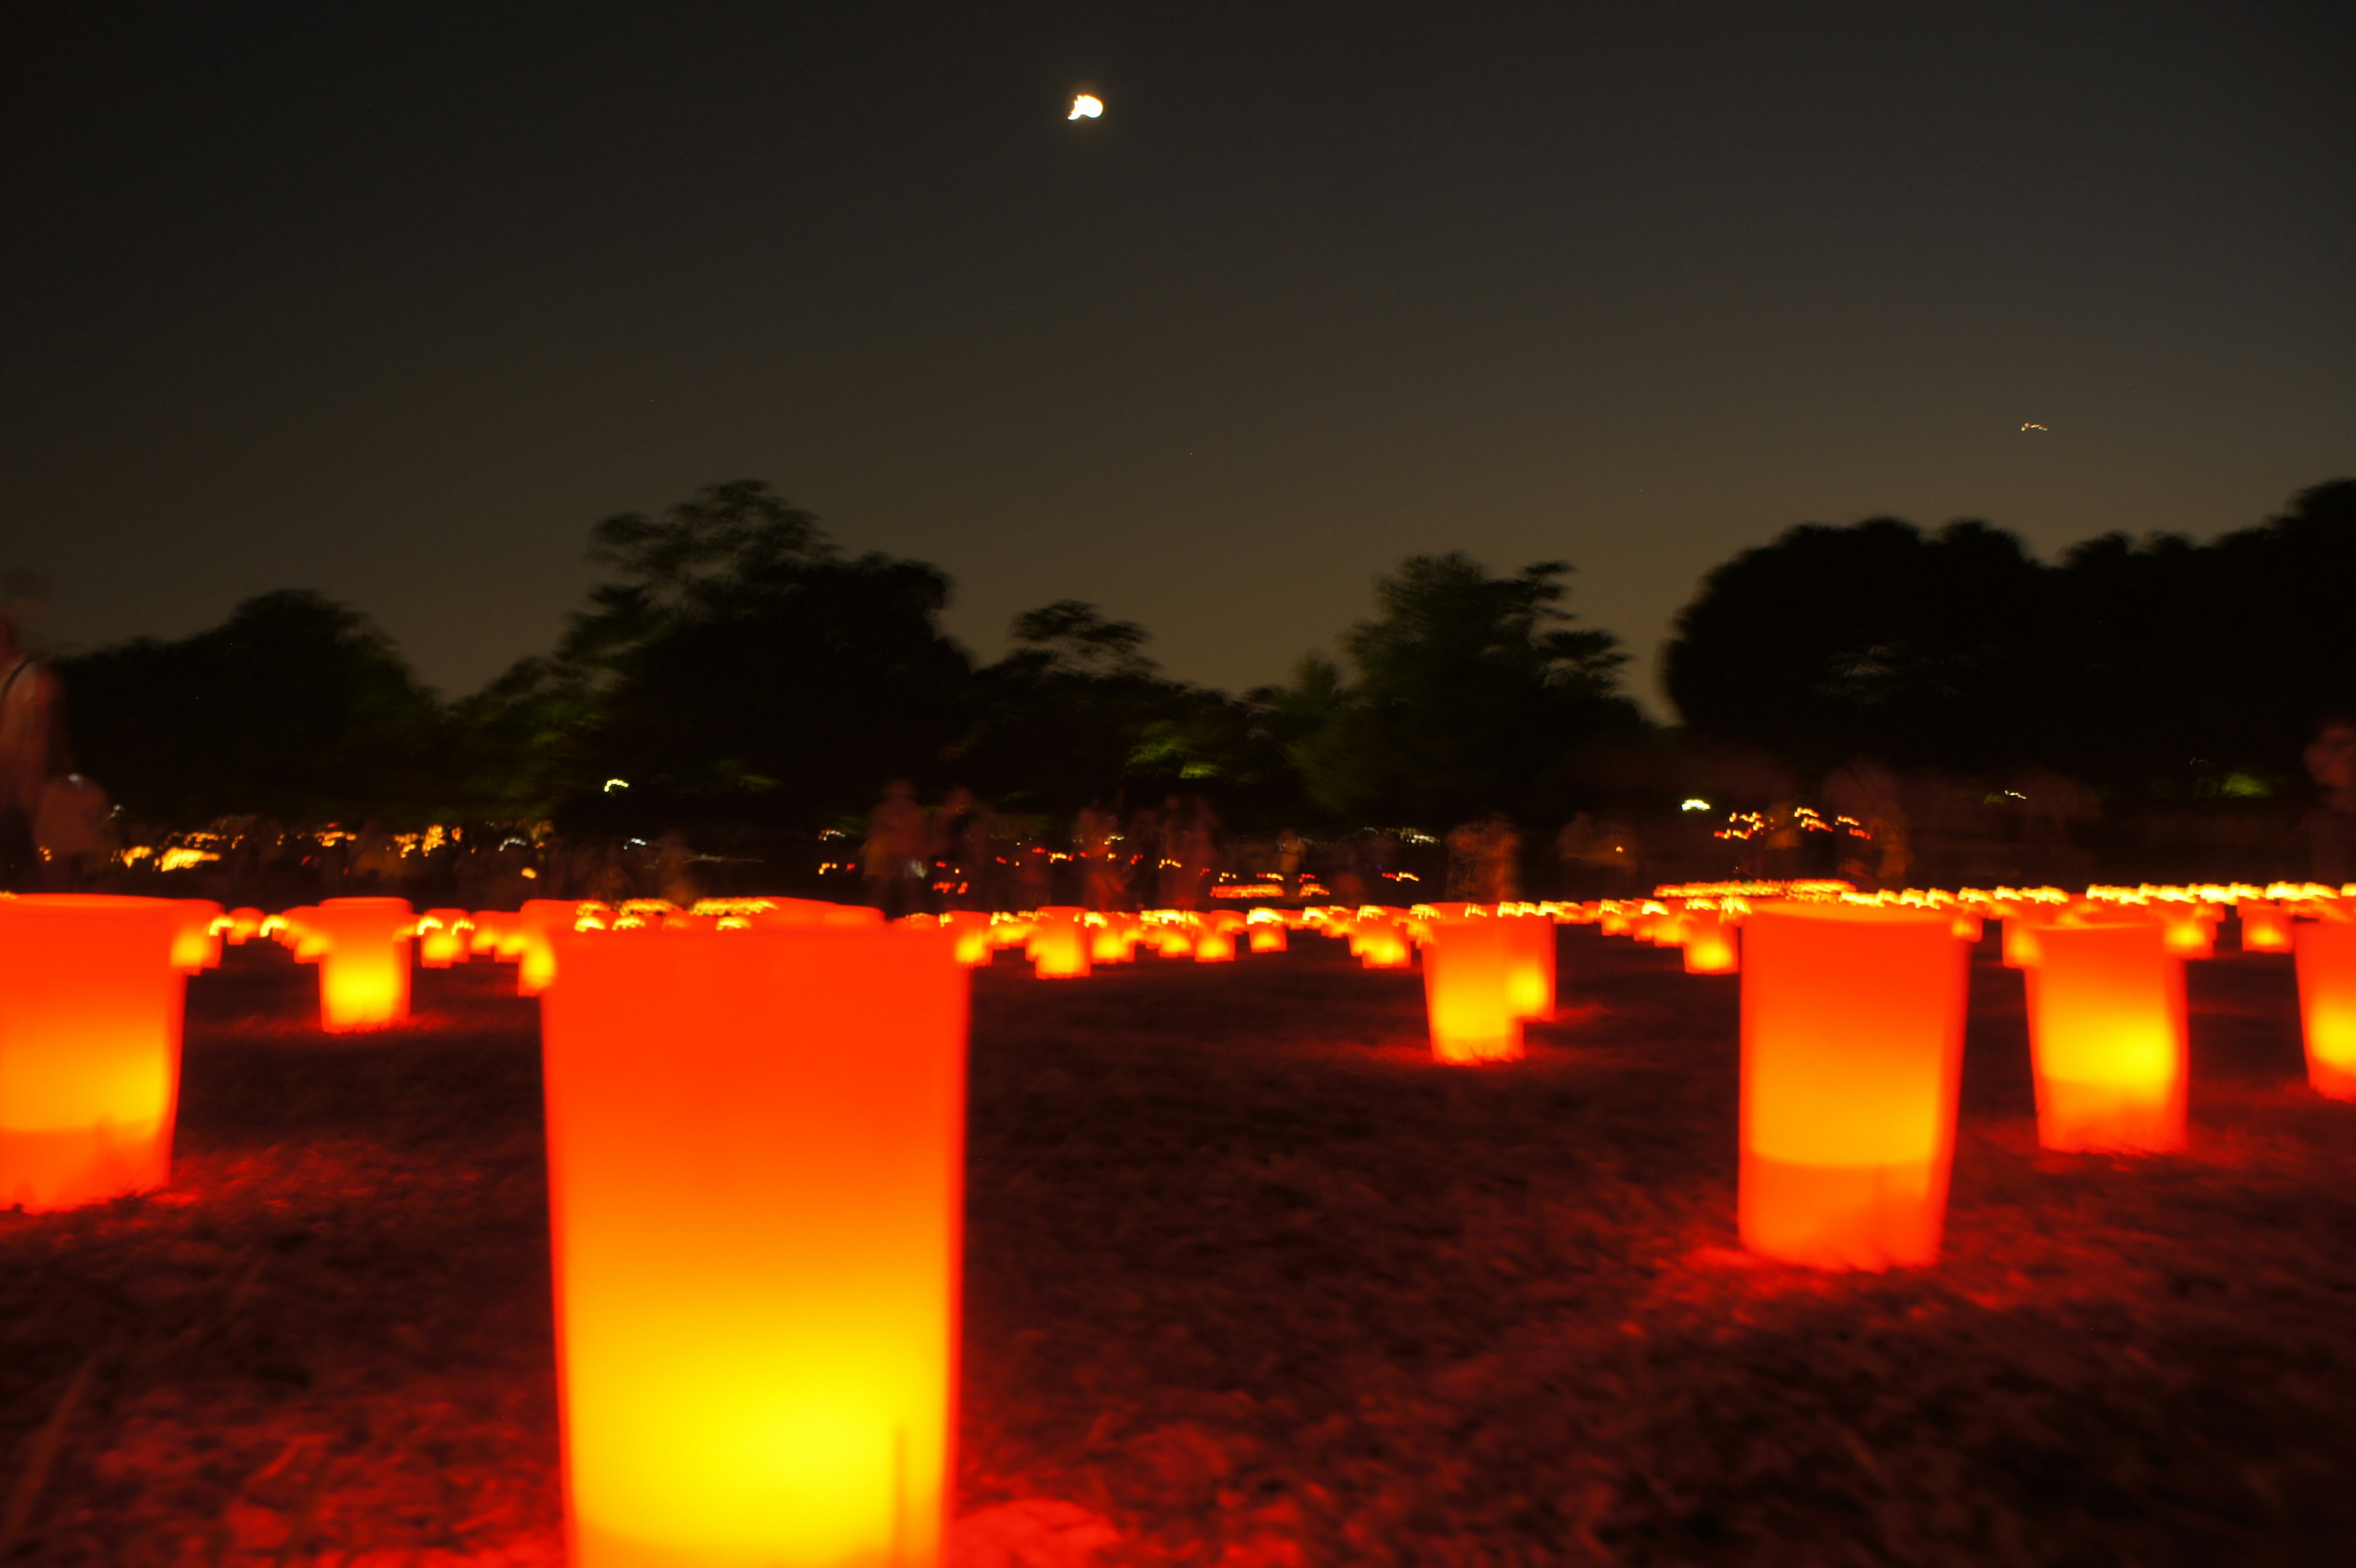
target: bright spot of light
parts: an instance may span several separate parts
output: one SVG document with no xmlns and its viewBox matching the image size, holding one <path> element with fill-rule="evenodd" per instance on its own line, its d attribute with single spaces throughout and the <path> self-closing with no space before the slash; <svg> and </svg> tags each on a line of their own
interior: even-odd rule
<svg viewBox="0 0 2356 1568">
<path fill-rule="evenodd" d="M 1691 797 L 1684 801 L 1681 807 L 1682 811 L 1707 811 L 1711 809 L 1710 803 L 1698 797 Z"/>
<path fill-rule="evenodd" d="M 630 787 L 628 781 L 618 778 L 609 778 L 604 784 L 604 793 L 611 793 L 616 790 L 626 790 Z"/>
<path fill-rule="evenodd" d="M 1086 92 L 1076 95 L 1066 120 L 1073 121 L 1099 118 L 1103 112 L 1103 102 L 1096 96 Z"/>
</svg>

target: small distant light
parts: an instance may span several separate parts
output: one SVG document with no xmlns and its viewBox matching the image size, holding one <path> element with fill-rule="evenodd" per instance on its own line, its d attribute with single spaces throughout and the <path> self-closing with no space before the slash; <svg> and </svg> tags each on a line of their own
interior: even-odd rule
<svg viewBox="0 0 2356 1568">
<path fill-rule="evenodd" d="M 1103 103 L 1097 96 L 1087 93 L 1079 93 L 1075 98 L 1066 120 L 1073 121 L 1099 118 L 1103 112 Z"/>
<path fill-rule="evenodd" d="M 618 778 L 610 778 L 604 784 L 604 793 L 611 793 L 616 790 L 627 790 L 630 786 L 628 781 Z"/>
<path fill-rule="evenodd" d="M 2018 792 L 2008 790 L 2002 792 L 2012 799 L 2026 801 L 2026 795 Z"/>
<path fill-rule="evenodd" d="M 520 875 L 527 880 L 536 880 L 539 874 L 535 869 L 528 867 L 520 869 Z"/>
<path fill-rule="evenodd" d="M 1711 809 L 1710 803 L 1698 797 L 1690 797 L 1684 801 L 1681 807 L 1682 811 L 1708 811 Z"/>
</svg>

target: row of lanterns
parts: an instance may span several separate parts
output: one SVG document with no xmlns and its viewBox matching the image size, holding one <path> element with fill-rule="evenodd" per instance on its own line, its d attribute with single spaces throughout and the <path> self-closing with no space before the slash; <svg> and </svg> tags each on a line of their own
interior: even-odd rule
<svg viewBox="0 0 2356 1568">
<path fill-rule="evenodd" d="M 1664 890 L 1665 898 L 1595 906 L 1594 918 L 1606 933 L 1685 947 L 1688 971 L 1742 973 L 1740 1227 L 1745 1246 L 1764 1254 L 1823 1267 L 1870 1267 L 1932 1263 L 1938 1253 L 1954 1132 L 1970 952 L 1987 918 L 2001 920 L 2003 961 L 2024 973 L 2040 1146 L 2059 1151 L 2146 1155 L 2186 1146 L 2189 1048 L 2183 963 L 2210 956 L 2226 909 L 2235 910 L 2244 950 L 2294 955 L 2309 1084 L 2326 1097 L 2356 1101 L 2356 888 L 2092 889 L 2076 898 L 2053 889 L 1873 895 L 1783 889 Z"/>
<path fill-rule="evenodd" d="M 2029 980 L 2041 1139 L 2053 1147 L 2163 1150 L 2183 1143 L 2185 1038 L 2181 961 L 2216 903 L 2125 891 L 1859 898 L 1833 888 L 1680 889 L 1633 902 L 1107 914 L 1072 909 L 884 920 L 873 911 L 798 900 L 607 905 L 539 900 L 516 912 L 411 911 L 401 900 L 338 899 L 271 916 L 193 901 L 70 896 L 0 899 L 0 1204 L 57 1210 L 161 1184 L 167 1176 L 186 976 L 220 962 L 221 944 L 272 937 L 318 966 L 322 1026 L 334 1032 L 386 1026 L 407 1017 L 411 967 L 492 956 L 516 964 L 519 991 L 541 996 L 568 1531 L 580 1568 L 939 1563 L 951 1485 L 959 1299 L 968 967 L 1018 947 L 1044 978 L 1075 978 L 1138 953 L 1219 964 L 1309 931 L 1344 941 L 1367 968 L 1408 968 L 1419 948 L 1433 1052 L 1448 1063 L 1515 1060 L 1525 1021 L 1554 1013 L 1556 925 L 1574 922 L 1683 947 L 1688 969 L 1741 975 L 1740 1234 L 1755 1252 L 1827 1268 L 1925 1264 L 1937 1256 L 1954 1133 L 1970 944 L 1993 916 Z M 2295 950 L 2316 1086 L 2356 1098 L 2356 905 L 2334 890 L 2239 900 L 2244 941 Z"/>
</svg>

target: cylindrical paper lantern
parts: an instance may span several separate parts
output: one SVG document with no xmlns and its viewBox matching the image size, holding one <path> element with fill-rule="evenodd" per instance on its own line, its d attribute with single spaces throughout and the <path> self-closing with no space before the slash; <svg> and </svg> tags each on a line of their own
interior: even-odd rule
<svg viewBox="0 0 2356 1568">
<path fill-rule="evenodd" d="M 960 1235 L 967 979 L 942 932 L 819 925 L 711 932 L 559 933 L 558 978 L 541 1002 L 567 1509 L 574 1568 L 937 1568 L 952 1485 Z"/>
<path fill-rule="evenodd" d="M 410 1001 L 411 938 L 415 918 L 405 899 L 368 897 L 327 899 L 305 912 L 305 931 L 317 940 L 322 1028 L 330 1033 L 384 1028 L 407 1019 Z"/>
<path fill-rule="evenodd" d="M 2356 923 L 2327 921 L 2297 923 L 2294 932 L 2295 955 L 2305 1047 L 2311 1085 L 2319 1093 L 2333 1099 L 2356 1101 Z"/>
<path fill-rule="evenodd" d="M 1237 934 L 1244 923 L 1243 916 L 1231 911 L 1211 912 L 1199 918 L 1194 958 L 1196 963 L 1214 963 L 1233 962 L 1237 955 Z"/>
<path fill-rule="evenodd" d="M 1435 1057 L 1443 1062 L 1457 1063 L 1515 1060 L 1524 1056 L 1523 1015 L 1517 1010 L 1514 970 L 1520 954 L 1512 922 L 1482 917 L 1467 919 L 1439 919 L 1430 923 L 1423 955 L 1429 1026 Z"/>
<path fill-rule="evenodd" d="M 2043 928 L 2038 934 L 2039 959 L 2025 971 L 2040 1146 L 2073 1151 L 2165 1152 L 2183 1147 L 2186 1133 L 2187 1033 L 2182 960 L 2167 951 L 2166 929 L 2156 920 Z"/>
<path fill-rule="evenodd" d="M 256 908 L 242 906 L 228 912 L 223 935 L 229 944 L 241 945 L 259 934 L 265 917 L 262 912 Z"/>
<path fill-rule="evenodd" d="M 2236 909 L 2241 929 L 2241 947 L 2246 952 L 2289 952 L 2293 946 L 2290 913 L 2276 903 L 2254 900 L 2241 901 Z"/>
<path fill-rule="evenodd" d="M 578 920 L 579 901 L 571 900 L 530 900 L 522 902 L 511 924 L 501 932 L 501 956 L 513 947 L 517 965 L 518 995 L 530 996 L 541 994 L 553 981 L 555 972 L 554 940 L 559 933 L 571 932 Z"/>
<path fill-rule="evenodd" d="M 1519 912 L 1493 917 L 1506 929 L 1511 954 L 1508 983 L 1511 1005 L 1520 1019 L 1543 1021 L 1553 1019 L 1557 1002 L 1557 949 L 1555 923 L 1548 917 Z"/>
<path fill-rule="evenodd" d="M 1718 912 L 1688 911 L 1685 914 L 1684 967 L 1687 974 L 1737 974 L 1740 968 L 1735 926 L 1726 923 Z"/>
<path fill-rule="evenodd" d="M 445 968 L 468 960 L 474 923 L 466 910 L 443 908 L 426 911 L 417 921 L 418 961 L 423 968 Z"/>
<path fill-rule="evenodd" d="M 1284 952 L 1288 950 L 1288 930 L 1281 918 L 1273 911 L 1255 911 L 1248 922 L 1248 938 L 1250 951 L 1257 954 Z"/>
<path fill-rule="evenodd" d="M 1876 1268 L 1935 1262 L 1941 1239 L 1956 1113 L 1969 953 L 1946 916 L 1826 903 L 1755 910 L 1744 924 L 1741 988 L 1741 1082 L 1739 1226 L 1744 1245 L 1767 1256 L 1827 1268 Z"/>
<path fill-rule="evenodd" d="M 182 916 L 176 934 L 173 954 L 173 965 L 187 976 L 219 966 L 221 960 L 223 936 L 230 923 L 218 902 L 200 900 L 174 900 Z"/>
<path fill-rule="evenodd" d="M 102 896 L 42 895 L 0 900 L 0 1208 L 65 1209 L 162 1185 L 167 1179 L 179 1069 L 185 979 L 173 956 L 187 914 L 173 900 Z"/>
<path fill-rule="evenodd" d="M 1039 910 L 1026 944 L 1026 955 L 1033 964 L 1035 976 L 1044 979 L 1087 977 L 1091 971 L 1089 932 L 1084 923 L 1085 911 L 1076 907 L 1052 906 Z"/>
</svg>

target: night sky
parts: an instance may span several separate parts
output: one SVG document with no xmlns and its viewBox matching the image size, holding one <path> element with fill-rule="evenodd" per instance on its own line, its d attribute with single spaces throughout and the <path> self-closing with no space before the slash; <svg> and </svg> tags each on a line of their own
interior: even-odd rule
<svg viewBox="0 0 2356 1568">
<path fill-rule="evenodd" d="M 0 31 L 0 557 L 53 580 L 45 640 L 61 648 L 203 628 L 252 592 L 311 586 L 364 609 L 451 695 L 549 645 L 587 580 L 580 551 L 598 516 L 667 506 L 706 481 L 758 475 L 819 514 L 845 544 L 935 560 L 958 581 L 951 627 L 988 658 L 1017 610 L 1067 596 L 1145 623 L 1170 674 L 1237 688 L 1273 678 L 1368 609 L 1371 577 L 1409 551 L 1464 548 L 1499 569 L 1561 558 L 1579 567 L 1576 608 L 1629 641 L 1643 696 L 1668 620 L 1709 565 L 1800 520 L 1982 516 L 2048 550 L 2104 529 L 2218 532 L 2356 462 L 2356 6 L 554 6 L 9 7 Z M 1104 97 L 1100 123 L 1064 119 L 1079 88 Z"/>
</svg>

